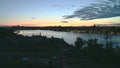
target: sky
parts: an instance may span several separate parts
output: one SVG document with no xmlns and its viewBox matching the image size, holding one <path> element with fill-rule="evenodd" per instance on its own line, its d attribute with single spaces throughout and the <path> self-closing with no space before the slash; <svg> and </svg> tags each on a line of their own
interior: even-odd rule
<svg viewBox="0 0 120 68">
<path fill-rule="evenodd" d="M 120 0 L 0 0 L 0 25 L 6 25 L 13 26 L 17 25 L 26 26 L 90 26 L 94 24 L 120 24 Z"/>
</svg>

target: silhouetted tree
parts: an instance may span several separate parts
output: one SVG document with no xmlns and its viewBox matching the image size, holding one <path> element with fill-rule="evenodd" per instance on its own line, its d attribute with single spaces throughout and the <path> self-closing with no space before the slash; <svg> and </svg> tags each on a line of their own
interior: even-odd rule
<svg viewBox="0 0 120 68">
<path fill-rule="evenodd" d="M 104 45 L 98 43 L 97 40 L 99 39 L 94 38 L 96 39 L 90 39 L 87 41 L 87 45 L 86 50 L 85 50 L 88 56 L 88 57 L 92 58 L 96 60 L 100 60 L 102 58 L 104 49 L 103 48 L 102 46 Z"/>
<path fill-rule="evenodd" d="M 78 37 L 75 42 L 74 53 L 75 55 L 79 57 L 82 53 L 83 54 L 82 50 L 83 50 L 85 44 L 85 40 L 84 40 L 80 37 Z"/>
<path fill-rule="evenodd" d="M 75 47 L 79 49 L 79 50 L 83 50 L 82 49 L 85 44 L 85 40 L 81 39 L 83 38 L 78 37 L 75 42 Z"/>
</svg>

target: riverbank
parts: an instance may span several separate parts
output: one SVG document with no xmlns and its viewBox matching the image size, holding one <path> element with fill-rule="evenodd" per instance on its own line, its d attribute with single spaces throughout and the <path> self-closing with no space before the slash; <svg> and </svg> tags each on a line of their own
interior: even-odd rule
<svg viewBox="0 0 120 68">
<path fill-rule="evenodd" d="M 31 68 L 35 68 L 39 67 L 41 68 L 45 67 L 46 66 L 41 64 L 45 64 L 42 62 L 48 62 L 48 58 L 55 56 L 61 56 L 59 55 L 64 54 L 66 48 L 69 48 L 69 44 L 67 44 L 63 39 L 53 38 L 55 37 L 48 38 L 45 36 L 38 35 L 32 36 L 25 36 L 16 34 L 13 29 L 0 28 L 0 61 L 1 59 L 0 64 L 0 68 L 26 68 L 26 65 L 29 63 L 21 59 L 26 58 L 28 58 L 31 65 L 35 65 Z M 40 58 L 38 59 L 42 59 L 44 58 L 45 60 L 39 61 L 40 62 L 42 63 L 38 63 L 38 61 L 39 60 L 34 60 L 37 59 L 39 58 L 35 58 L 38 57 Z M 41 65 L 39 66 L 36 65 Z M 44 66 L 42 67 L 40 66 Z"/>
</svg>

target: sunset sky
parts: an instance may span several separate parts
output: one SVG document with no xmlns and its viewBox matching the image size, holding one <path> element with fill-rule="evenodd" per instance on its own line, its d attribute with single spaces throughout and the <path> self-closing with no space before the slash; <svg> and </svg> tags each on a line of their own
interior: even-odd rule
<svg viewBox="0 0 120 68">
<path fill-rule="evenodd" d="M 100 1 L 102 2 L 97 2 L 98 0 L 0 0 L 0 25 L 14 25 L 31 26 L 60 26 L 58 25 L 65 26 L 87 26 L 95 24 L 120 24 L 120 0 L 99 0 Z M 98 10 L 99 8 L 99 12 Z"/>
</svg>

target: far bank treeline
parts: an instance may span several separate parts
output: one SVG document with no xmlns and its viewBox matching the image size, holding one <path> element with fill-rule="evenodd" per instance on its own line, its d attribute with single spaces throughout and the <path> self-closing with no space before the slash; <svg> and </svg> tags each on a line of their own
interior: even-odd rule
<svg viewBox="0 0 120 68">
<path fill-rule="evenodd" d="M 94 25 L 92 26 L 82 26 L 78 27 L 66 26 L 62 27 L 64 26 L 55 26 L 41 27 L 33 27 L 19 26 L 15 26 L 11 27 L 14 29 L 23 30 L 40 30 L 38 29 L 43 30 L 48 30 L 59 31 L 72 32 L 77 32 L 84 33 L 97 34 L 103 34 L 107 33 L 111 34 L 120 35 L 120 26 L 98 26 Z"/>
<path fill-rule="evenodd" d="M 107 37 L 106 40 L 106 44 L 98 43 L 98 39 L 93 39 L 85 40 L 81 38 L 80 37 L 76 39 L 74 47 L 73 45 L 71 45 L 67 44 L 63 39 L 53 38 L 55 37 L 48 38 L 44 36 L 39 35 L 37 36 L 29 36 L 31 37 L 26 36 L 18 35 L 16 31 L 16 30 L 5 28 L 0 28 L 0 51 L 13 51 L 18 52 L 16 51 L 21 52 L 32 52 L 47 53 L 45 52 L 49 53 L 60 54 L 67 57 L 78 58 L 87 58 L 97 61 L 110 63 L 119 65 L 120 63 L 120 49 L 119 45 L 113 47 L 112 40 L 111 42 L 110 37 Z"/>
</svg>

